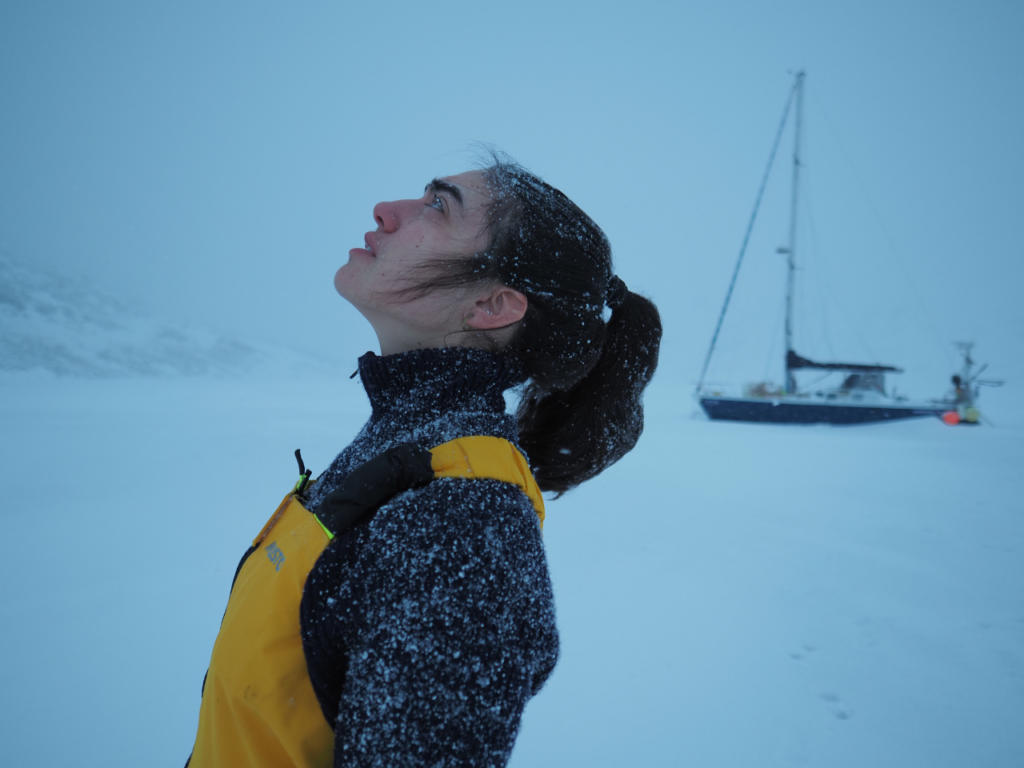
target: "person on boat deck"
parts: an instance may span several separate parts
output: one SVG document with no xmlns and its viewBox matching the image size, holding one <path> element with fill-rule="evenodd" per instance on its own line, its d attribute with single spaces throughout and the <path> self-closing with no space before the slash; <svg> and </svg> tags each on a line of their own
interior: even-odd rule
<svg viewBox="0 0 1024 768">
<path fill-rule="evenodd" d="M 968 403 L 967 391 L 960 376 L 958 374 L 954 374 L 951 378 L 954 392 L 954 403 L 957 405 Z"/>
<path fill-rule="evenodd" d="M 597 475 L 632 449 L 643 430 L 642 395 L 656 368 L 662 327 L 656 307 L 614 275 L 609 242 L 599 227 L 561 192 L 497 153 L 485 168 L 431 181 L 421 196 L 374 206 L 375 227 L 335 275 L 334 286 L 373 326 L 381 352 L 360 357 L 358 371 L 372 407 L 371 419 L 319 477 L 286 497 L 239 566 L 204 685 L 192 766 L 504 766 L 510 756 L 524 706 L 552 673 L 558 653 L 553 598 L 541 537 L 544 490 L 560 494 Z M 519 397 L 516 415 L 506 413 L 503 392 L 516 386 Z M 358 510 L 342 523 L 339 509 Z M 446 456 L 463 468 L 449 471 Z"/>
</svg>

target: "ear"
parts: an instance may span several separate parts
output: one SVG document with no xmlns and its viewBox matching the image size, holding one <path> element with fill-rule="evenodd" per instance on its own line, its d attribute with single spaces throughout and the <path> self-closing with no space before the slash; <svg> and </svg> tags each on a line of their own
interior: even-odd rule
<svg viewBox="0 0 1024 768">
<path fill-rule="evenodd" d="M 523 293 L 503 285 L 498 285 L 488 294 L 478 299 L 464 319 L 464 328 L 478 330 L 491 330 L 511 325 L 522 319 L 528 307 L 528 299 Z"/>
</svg>

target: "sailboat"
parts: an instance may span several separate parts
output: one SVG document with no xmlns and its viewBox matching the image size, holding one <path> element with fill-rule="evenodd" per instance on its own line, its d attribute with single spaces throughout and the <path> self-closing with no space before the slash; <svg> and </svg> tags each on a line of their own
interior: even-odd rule
<svg viewBox="0 0 1024 768">
<path fill-rule="evenodd" d="M 781 423 L 799 423 L 857 424 L 947 414 L 954 404 L 950 399 L 915 403 L 902 396 L 889 395 L 885 383 L 885 375 L 903 372 L 900 368 L 888 365 L 839 362 L 815 362 L 801 355 L 793 348 L 793 309 L 794 279 L 797 268 L 796 255 L 797 212 L 801 163 L 801 129 L 805 72 L 797 72 L 782 118 L 741 249 L 696 390 L 696 396 L 708 417 L 717 420 Z M 748 385 L 741 395 L 731 395 L 714 386 L 705 387 L 705 379 L 767 182 L 785 125 L 791 111 L 795 111 L 795 131 L 788 244 L 777 251 L 787 257 L 787 288 L 785 302 L 785 374 L 783 386 L 777 387 L 764 383 Z M 800 389 L 795 372 L 809 369 L 842 374 L 841 383 L 831 388 Z"/>
</svg>

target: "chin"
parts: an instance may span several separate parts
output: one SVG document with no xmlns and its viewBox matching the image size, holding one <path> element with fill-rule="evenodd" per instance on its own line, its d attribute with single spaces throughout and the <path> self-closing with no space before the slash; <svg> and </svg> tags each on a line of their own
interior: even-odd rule
<svg viewBox="0 0 1024 768">
<path fill-rule="evenodd" d="M 361 314 L 368 319 L 367 311 L 372 311 L 373 303 L 367 301 L 367 287 L 359 280 L 359 276 L 354 274 L 343 266 L 335 275 L 334 284 L 336 292 Z"/>
<path fill-rule="evenodd" d="M 336 292 L 341 296 L 351 302 L 355 293 L 353 283 L 355 277 L 351 272 L 349 263 L 339 268 L 335 274 L 333 282 Z"/>
</svg>

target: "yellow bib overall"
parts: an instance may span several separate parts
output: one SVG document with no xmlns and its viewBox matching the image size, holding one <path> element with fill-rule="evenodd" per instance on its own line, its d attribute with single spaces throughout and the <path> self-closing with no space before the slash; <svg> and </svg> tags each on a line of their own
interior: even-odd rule
<svg viewBox="0 0 1024 768">
<path fill-rule="evenodd" d="M 306 578 L 331 538 L 314 514 L 305 509 L 292 492 L 285 497 L 253 543 L 255 550 L 245 561 L 237 575 L 210 662 L 201 707 L 198 732 L 189 768 L 318 768 L 332 765 L 334 734 L 321 709 L 308 674 L 300 632 L 300 604 Z M 475 436 L 455 440 L 431 449 L 431 466 L 435 477 L 494 479 L 517 485 L 528 495 L 543 525 L 544 501 L 525 459 L 511 443 L 500 438 Z"/>
</svg>

